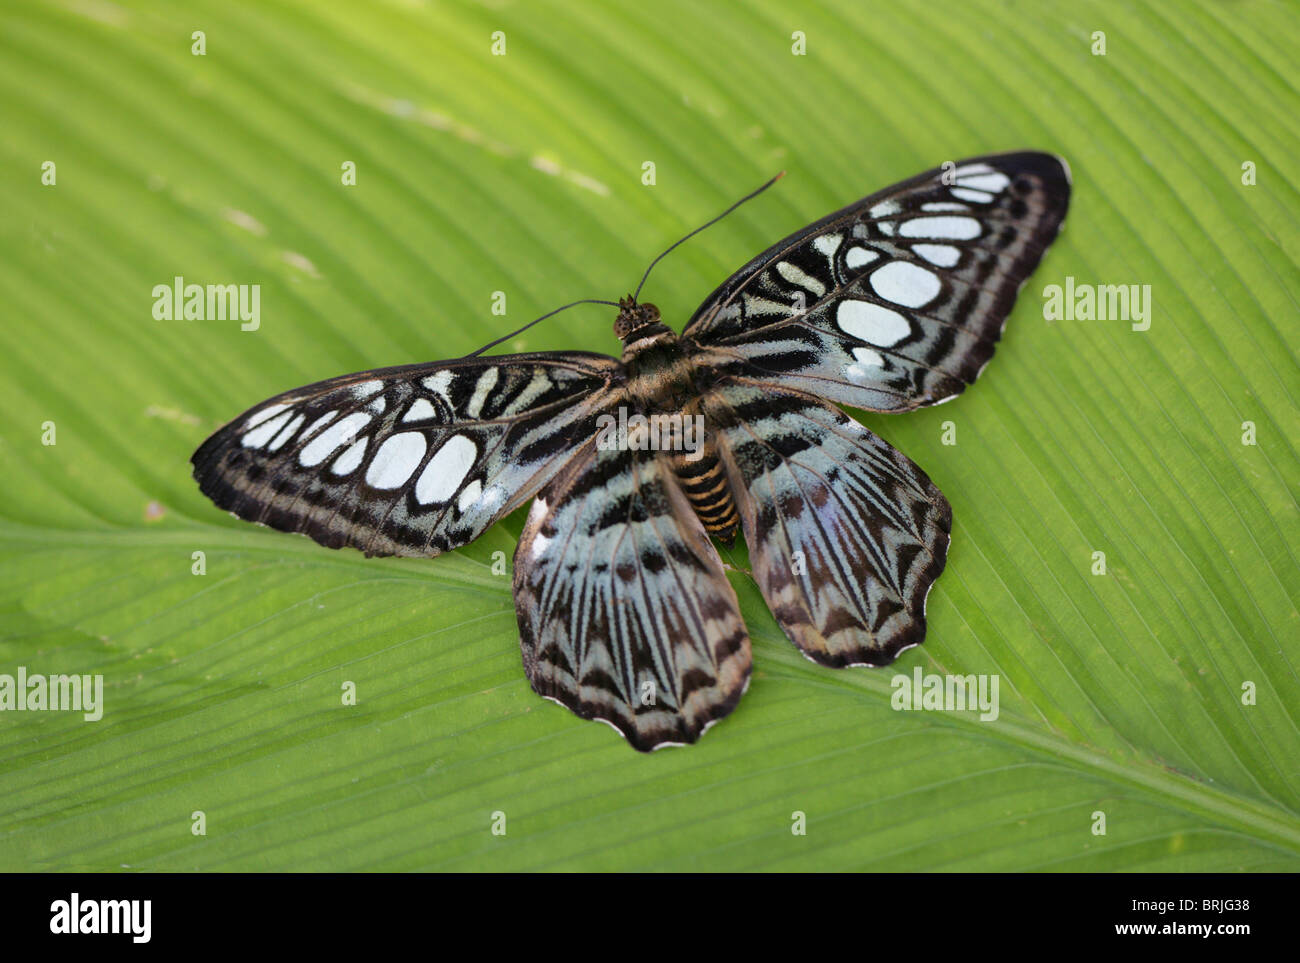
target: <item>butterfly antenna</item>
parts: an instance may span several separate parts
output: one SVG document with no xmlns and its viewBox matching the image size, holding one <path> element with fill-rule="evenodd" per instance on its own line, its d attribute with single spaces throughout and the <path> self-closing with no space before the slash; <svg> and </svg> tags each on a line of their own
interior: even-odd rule
<svg viewBox="0 0 1300 963">
<path fill-rule="evenodd" d="M 597 299 L 582 299 L 565 305 L 547 313 L 516 330 L 483 346 L 464 357 L 471 358 L 479 356 L 491 348 L 517 336 L 536 324 L 572 307 L 583 304 L 601 304 L 616 307 L 621 307 L 617 302 Z"/>
<path fill-rule="evenodd" d="M 721 220 L 743 204 L 759 195 L 770 187 L 778 180 L 786 174 L 783 170 L 761 186 L 734 203 L 724 211 L 699 227 L 693 230 L 670 246 L 653 260 L 647 269 L 633 296 L 633 303 L 637 302 L 641 291 L 652 270 L 666 255 L 692 237 Z"/>
</svg>

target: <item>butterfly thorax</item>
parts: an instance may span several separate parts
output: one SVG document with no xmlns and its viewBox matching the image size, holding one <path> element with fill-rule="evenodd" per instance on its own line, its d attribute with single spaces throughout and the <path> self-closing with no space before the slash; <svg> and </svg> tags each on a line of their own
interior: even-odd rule
<svg viewBox="0 0 1300 963">
<path fill-rule="evenodd" d="M 622 361 L 627 379 L 626 390 L 636 414 L 664 419 L 679 435 L 683 443 L 667 450 L 673 469 L 691 505 L 709 534 L 728 542 L 733 540 L 740 520 L 719 455 L 714 432 L 704 417 L 702 395 L 708 386 L 699 382 L 712 373 L 698 364 L 692 341 L 679 338 L 670 328 L 660 322 L 658 309 L 652 304 L 637 304 L 629 298 L 620 301 L 620 312 L 614 331 L 624 342 Z"/>
</svg>

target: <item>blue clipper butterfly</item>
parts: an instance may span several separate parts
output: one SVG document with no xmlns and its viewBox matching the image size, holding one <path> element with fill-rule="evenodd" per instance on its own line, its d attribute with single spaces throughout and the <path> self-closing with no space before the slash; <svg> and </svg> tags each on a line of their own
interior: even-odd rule
<svg viewBox="0 0 1300 963">
<path fill-rule="evenodd" d="M 751 677 L 750 640 L 711 536 L 727 541 L 743 531 L 756 581 L 779 625 L 805 656 L 827 667 L 883 666 L 925 638 L 925 599 L 945 564 L 951 526 L 950 504 L 922 470 L 835 405 L 896 413 L 948 401 L 973 382 L 991 358 L 1018 291 L 1059 231 L 1070 200 L 1070 173 L 1061 158 L 1035 151 L 977 157 L 920 174 L 831 214 L 769 248 L 725 281 L 692 316 L 680 336 L 662 323 L 655 305 L 624 297 L 613 329 L 624 345 L 621 358 L 576 351 L 469 357 L 360 372 L 289 391 L 255 406 L 212 435 L 192 457 L 196 480 L 215 504 L 245 519 L 373 555 L 434 556 L 469 543 L 498 519 L 535 497 L 514 557 L 513 584 L 525 672 L 534 690 L 582 716 L 609 722 L 639 751 L 692 742 L 736 706 Z M 703 433 L 693 453 L 598 444 L 599 428 L 618 413 L 702 419 Z"/>
</svg>

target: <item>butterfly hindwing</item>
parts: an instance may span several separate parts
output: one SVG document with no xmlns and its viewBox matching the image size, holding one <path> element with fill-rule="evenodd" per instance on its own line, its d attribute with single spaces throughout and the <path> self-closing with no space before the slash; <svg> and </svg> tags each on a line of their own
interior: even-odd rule
<svg viewBox="0 0 1300 963">
<path fill-rule="evenodd" d="M 304 533 L 328 547 L 354 546 L 369 555 L 433 555 L 466 544 L 540 488 L 591 432 L 596 415 L 618 399 L 610 385 L 618 362 L 604 356 L 577 352 L 477 358 L 377 370 L 336 378 L 279 395 L 246 412 L 209 438 L 191 458 L 200 487 L 216 504 L 242 518 L 287 531 Z"/>
<path fill-rule="evenodd" d="M 903 411 L 948 400 L 974 381 L 992 355 L 1018 291 L 1057 234 L 1069 204 L 1069 173 L 1063 161 L 1048 153 L 1024 152 L 974 158 L 921 174 L 838 211 L 770 248 L 726 281 L 698 310 L 682 335 L 706 348 L 707 363 L 802 390 L 834 401 L 876 411 Z"/>
<path fill-rule="evenodd" d="M 647 751 L 666 744 L 693 743 L 711 723 L 731 712 L 748 684 L 751 646 L 733 591 L 720 560 L 662 453 L 597 448 L 593 440 L 538 495 L 518 545 L 514 563 L 514 589 L 525 671 L 535 691 L 564 705 L 583 718 L 602 719 L 621 731 L 635 748 Z"/>
<path fill-rule="evenodd" d="M 952 515 L 946 498 L 915 464 L 841 411 L 803 393 L 737 379 L 706 396 L 706 410 L 714 423 L 720 458 L 729 476 L 756 581 L 775 617 L 791 640 L 812 660 L 833 667 L 888 664 L 903 650 L 924 640 L 926 596 L 945 565 Z"/>
</svg>

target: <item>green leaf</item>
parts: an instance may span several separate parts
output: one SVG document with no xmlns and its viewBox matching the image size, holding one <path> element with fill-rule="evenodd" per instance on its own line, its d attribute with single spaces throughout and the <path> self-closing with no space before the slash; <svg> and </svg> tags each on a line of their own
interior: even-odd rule
<svg viewBox="0 0 1300 963">
<path fill-rule="evenodd" d="M 180 870 L 479 869 L 1292 870 L 1300 869 L 1298 367 L 1295 9 L 1266 2 L 1030 5 L 997 3 L 673 4 L 368 5 L 300 0 L 173 5 L 151 0 L 9 3 L 0 14 L 0 367 L 0 672 L 103 674 L 104 714 L 0 711 L 0 869 Z M 613 733 L 534 696 L 522 674 L 509 580 L 492 572 L 494 552 L 509 558 L 522 521 L 516 515 L 461 552 L 433 560 L 371 560 L 235 521 L 206 502 L 189 476 L 188 455 L 220 423 L 273 393 L 350 370 L 461 355 L 565 301 L 624 294 L 656 252 L 783 168 L 781 185 L 671 255 L 646 292 L 678 326 L 716 284 L 766 245 L 838 206 L 944 160 L 1016 147 L 1056 150 L 1072 163 L 1076 189 L 1065 232 L 1025 290 L 985 378 L 951 405 L 903 416 L 861 418 L 931 474 L 955 508 L 952 555 L 929 601 L 929 639 L 890 669 L 832 671 L 805 662 L 776 628 L 737 552 L 732 577 L 755 643 L 755 680 L 738 709 L 695 746 L 640 756 Z M 194 283 L 260 284 L 260 323 L 153 320 L 153 287 L 179 275 Z M 1077 283 L 1151 285 L 1150 330 L 1121 321 L 1044 321 L 1044 286 Z M 996 676 L 1001 713 L 895 711 L 890 680 L 916 672 Z M 506 347 L 616 349 L 609 310 L 590 306 L 562 313 Z"/>
</svg>

